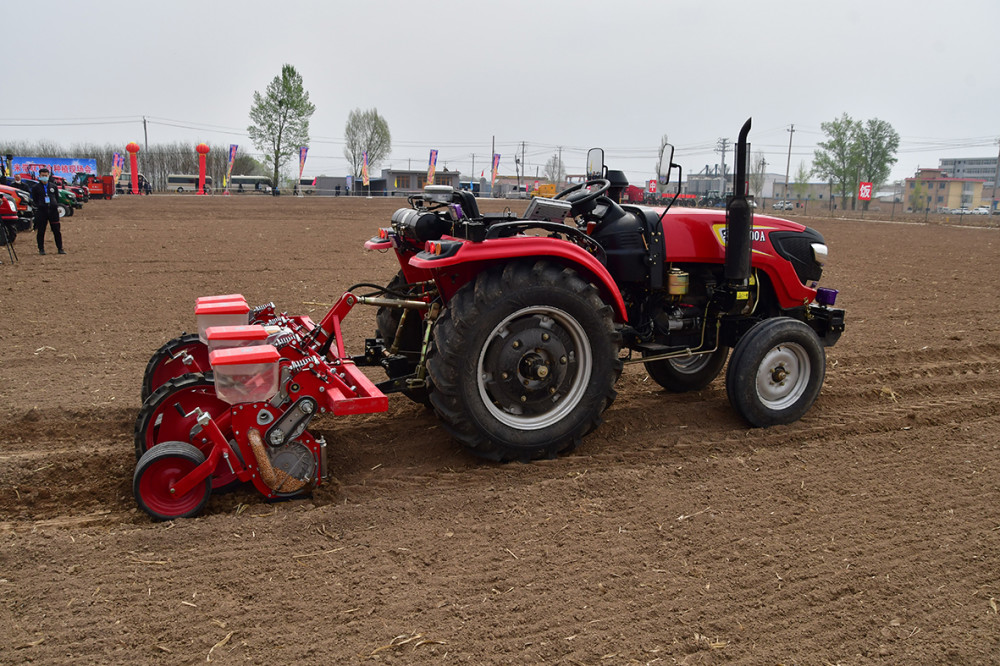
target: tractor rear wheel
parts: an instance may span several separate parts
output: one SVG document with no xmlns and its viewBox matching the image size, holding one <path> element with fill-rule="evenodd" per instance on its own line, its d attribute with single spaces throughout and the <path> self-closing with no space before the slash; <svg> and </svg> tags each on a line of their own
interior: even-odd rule
<svg viewBox="0 0 1000 666">
<path fill-rule="evenodd" d="M 214 419 L 227 440 L 233 440 L 230 416 L 230 405 L 217 397 L 215 390 L 214 375 L 196 373 L 169 380 L 153 392 L 140 409 L 134 428 L 134 441 L 137 460 L 163 442 L 178 441 L 188 443 L 192 429 L 196 426 L 196 416 L 190 413 L 196 408 L 200 408 Z M 227 490 L 239 483 L 236 474 L 226 466 L 220 466 L 212 479 L 212 488 L 217 491 Z M 206 455 L 211 449 L 212 443 L 199 441 L 192 443 Z M 184 415 L 177 410 L 178 404 Z M 233 451 L 239 451 L 234 444 Z"/>
<path fill-rule="evenodd" d="M 207 346 L 202 342 L 197 334 L 183 334 L 163 344 L 152 356 L 145 369 L 142 383 L 141 398 L 143 402 L 158 388 L 167 381 L 194 372 L 208 372 L 210 368 Z M 190 357 L 189 363 L 185 363 L 186 357 Z"/>
<path fill-rule="evenodd" d="M 435 326 L 433 350 L 428 359 L 432 404 L 450 433 L 474 454 L 495 461 L 528 461 L 569 451 L 601 423 L 601 414 L 617 397 L 613 387 L 623 369 L 618 354 L 622 338 L 613 325 L 612 309 L 599 298 L 597 289 L 572 270 L 542 260 L 535 263 L 517 262 L 485 271 L 454 294 Z"/>
<path fill-rule="evenodd" d="M 133 477 L 133 494 L 140 508 L 157 520 L 169 520 L 196 515 L 201 511 L 211 495 L 212 486 L 210 477 L 179 498 L 170 492 L 170 487 L 205 461 L 205 456 L 195 447 L 184 442 L 173 441 L 160 444 L 148 451 L 140 458 Z"/>
<path fill-rule="evenodd" d="M 644 365 L 650 377 L 662 387 L 668 391 L 677 393 L 700 390 L 706 387 L 717 377 L 724 367 L 729 351 L 727 347 L 721 347 L 714 352 L 686 357 L 645 362 Z"/>
<path fill-rule="evenodd" d="M 390 379 L 411 374 L 416 370 L 423 342 L 423 320 L 419 311 L 387 307 L 380 307 L 376 314 L 376 320 L 378 335 L 388 347 L 395 341 L 402 320 L 403 323 L 398 353 L 406 358 L 407 362 L 399 369 L 392 373 L 386 370 Z M 401 270 L 386 286 L 386 290 L 411 295 L 416 299 L 420 296 L 407 282 Z M 425 387 L 403 390 L 404 395 L 419 404 L 430 407 L 429 390 Z M 402 319 L 405 311 L 406 319 Z"/>
<path fill-rule="evenodd" d="M 794 422 L 806 413 L 818 397 L 825 375 L 825 351 L 816 333 L 805 323 L 789 317 L 776 317 L 759 322 L 741 338 L 734 349 L 726 375 L 726 388 L 730 402 L 737 412 L 753 426 L 764 427 Z"/>
</svg>

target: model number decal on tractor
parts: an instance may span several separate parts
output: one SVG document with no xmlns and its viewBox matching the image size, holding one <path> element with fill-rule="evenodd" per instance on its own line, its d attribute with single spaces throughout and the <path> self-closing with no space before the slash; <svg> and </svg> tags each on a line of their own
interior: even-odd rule
<svg viewBox="0 0 1000 666">
<path fill-rule="evenodd" d="M 770 227 L 754 227 L 751 231 L 751 241 L 754 243 L 764 243 L 767 239 L 767 232 L 773 229 Z M 718 240 L 722 246 L 726 245 L 726 224 L 713 225 L 713 230 Z"/>
</svg>

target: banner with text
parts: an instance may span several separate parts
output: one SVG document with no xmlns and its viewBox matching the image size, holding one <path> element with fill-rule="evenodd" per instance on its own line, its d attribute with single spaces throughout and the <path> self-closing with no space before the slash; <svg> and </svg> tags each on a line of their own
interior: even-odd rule
<svg viewBox="0 0 1000 666">
<path fill-rule="evenodd" d="M 302 175 L 307 158 L 308 146 L 303 146 L 299 148 L 299 164 L 300 166 L 299 179 L 301 182 Z"/>
<path fill-rule="evenodd" d="M 427 178 L 427 184 L 430 185 L 434 184 L 434 175 L 436 170 L 436 166 L 438 151 L 434 149 L 430 149 Z"/>
<path fill-rule="evenodd" d="M 363 186 L 367 187 L 370 183 L 369 178 L 368 161 L 367 150 L 363 154 L 362 177 Z"/>
<path fill-rule="evenodd" d="M 96 159 L 80 158 L 24 157 L 14 156 L 11 161 L 10 167 L 13 174 L 24 174 L 33 179 L 37 177 L 38 170 L 43 167 L 48 168 L 53 176 L 59 176 L 64 178 L 68 181 L 72 181 L 76 173 L 83 173 L 89 175 L 98 175 Z"/>
<path fill-rule="evenodd" d="M 231 144 L 229 148 L 229 153 L 226 178 L 222 186 L 228 187 L 231 180 L 234 164 L 238 149 L 238 144 Z"/>
<path fill-rule="evenodd" d="M 493 156 L 491 174 L 491 190 L 495 183 L 497 178 L 499 161 L 500 161 L 500 154 L 494 154 Z"/>
<path fill-rule="evenodd" d="M 124 161 L 122 154 L 118 152 L 113 153 L 112 174 L 115 184 L 123 171 Z"/>
</svg>

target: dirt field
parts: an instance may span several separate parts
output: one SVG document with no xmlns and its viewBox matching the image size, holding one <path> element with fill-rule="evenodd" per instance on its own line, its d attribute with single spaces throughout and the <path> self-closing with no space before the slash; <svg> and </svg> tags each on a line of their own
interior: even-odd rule
<svg viewBox="0 0 1000 666">
<path fill-rule="evenodd" d="M 155 524 L 135 508 L 130 486 L 135 463 L 132 436 L 144 363 L 161 343 L 194 325 L 193 300 L 201 294 L 242 292 L 252 304 L 272 300 L 287 312 L 320 314 L 351 283 L 388 281 L 397 269 L 393 254 L 367 254 L 361 246 L 402 201 L 153 196 L 94 202 L 63 225 L 67 256 L 37 256 L 29 233 L 18 241 L 21 263 L 0 268 L 0 663 L 378 663 L 741 664 L 998 663 L 1000 659 L 1000 269 L 1000 232 L 993 228 L 832 218 L 802 219 L 824 234 L 832 251 L 823 284 L 840 289 L 848 330 L 828 355 L 827 381 L 817 404 L 800 423 L 751 431 L 733 414 L 719 379 L 706 391 L 680 396 L 665 395 L 636 364 L 627 367 L 603 426 L 572 455 L 534 464 L 493 465 L 470 457 L 445 435 L 431 412 L 391 395 L 388 414 L 315 420 L 310 430 L 327 438 L 335 481 L 306 500 L 267 504 L 251 488 L 213 497 L 201 518 Z M 374 311 L 357 307 L 347 321 L 348 349 L 357 354 L 374 327 Z"/>
</svg>

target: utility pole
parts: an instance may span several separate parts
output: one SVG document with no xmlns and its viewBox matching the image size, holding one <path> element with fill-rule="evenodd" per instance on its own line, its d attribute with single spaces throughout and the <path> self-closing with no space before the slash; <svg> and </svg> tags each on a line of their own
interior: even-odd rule
<svg viewBox="0 0 1000 666">
<path fill-rule="evenodd" d="M 525 160 L 525 142 L 522 141 L 522 149 L 521 162 L 522 168 L 521 170 L 525 177 L 525 182 L 527 178 L 526 171 L 527 166 Z M 526 181 L 525 183 L 525 190 L 526 188 Z"/>
<path fill-rule="evenodd" d="M 148 137 L 147 124 L 147 120 L 145 116 L 143 116 L 144 137 L 145 149 L 148 153 Z"/>
<path fill-rule="evenodd" d="M 790 159 L 792 144 L 792 140 L 794 132 L 794 124 L 791 124 L 790 129 L 786 130 L 790 133 L 789 140 L 789 145 L 786 166 L 786 170 L 784 188 L 784 200 L 788 202 L 788 183 L 790 172 Z"/>
<path fill-rule="evenodd" d="M 721 153 L 722 157 L 721 156 L 720 191 L 720 196 L 724 197 L 726 193 L 726 176 L 725 159 L 728 143 L 728 138 L 720 138 L 717 143 L 717 147 L 716 151 Z"/>
<path fill-rule="evenodd" d="M 559 162 L 557 166 L 557 170 L 556 177 L 557 177 L 556 188 L 557 192 L 561 190 L 562 176 L 564 171 L 563 167 L 562 156 L 562 146 L 559 146 Z"/>
<path fill-rule="evenodd" d="M 997 181 L 1000 180 L 1000 153 L 998 153 L 997 163 L 994 176 L 993 189 L 991 199 L 991 215 L 996 205 L 997 191 Z M 1000 139 L 998 139 L 996 143 L 1000 144 Z"/>
</svg>

